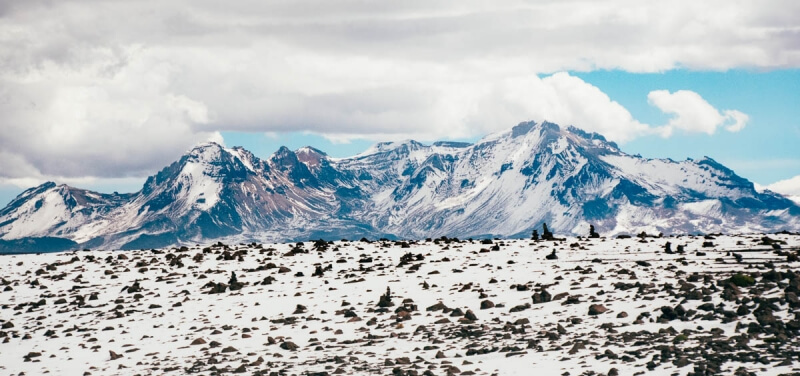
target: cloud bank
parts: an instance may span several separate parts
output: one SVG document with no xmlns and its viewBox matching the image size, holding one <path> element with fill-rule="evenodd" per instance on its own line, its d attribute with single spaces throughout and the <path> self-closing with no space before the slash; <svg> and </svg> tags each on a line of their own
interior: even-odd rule
<svg viewBox="0 0 800 376">
<path fill-rule="evenodd" d="M 713 133 L 717 130 L 738 131 L 748 123 L 747 114 L 734 110 L 717 110 L 695 92 L 650 92 L 649 102 L 672 117 L 667 125 L 640 124 L 626 109 L 595 87 L 560 70 L 618 69 L 633 72 L 657 72 L 677 68 L 721 70 L 738 67 L 775 68 L 800 66 L 798 34 L 800 3 L 787 0 L 732 4 L 726 1 L 652 3 L 636 1 L 557 1 L 508 3 L 415 1 L 388 4 L 356 1 L 241 1 L 223 5 L 211 0 L 118 2 L 34 1 L 0 3 L 0 179 L 118 177 L 145 176 L 170 161 L 196 142 L 220 138 L 219 131 L 272 132 L 309 131 L 340 139 L 354 136 L 377 139 L 414 138 L 424 140 L 471 137 L 510 127 L 520 121 L 532 119 L 572 124 L 622 142 L 647 134 L 667 136 L 676 131 Z"/>
<path fill-rule="evenodd" d="M 766 188 L 771 190 L 782 194 L 800 197 L 800 175 L 788 179 L 782 180 L 766 186 Z"/>
<path fill-rule="evenodd" d="M 665 90 L 659 90 L 648 93 L 648 101 L 662 111 L 673 115 L 668 124 L 660 130 L 667 137 L 676 129 L 682 130 L 686 132 L 700 132 L 713 135 L 720 126 L 731 132 L 738 132 L 744 128 L 749 119 L 748 115 L 736 110 L 725 110 L 721 113 L 695 92 L 686 90 L 681 90 L 671 93 Z"/>
<path fill-rule="evenodd" d="M 758 191 L 763 191 L 766 189 L 783 195 L 799 204 L 800 204 L 800 175 L 796 176 L 776 182 L 765 186 L 757 184 L 754 185 Z"/>
</svg>

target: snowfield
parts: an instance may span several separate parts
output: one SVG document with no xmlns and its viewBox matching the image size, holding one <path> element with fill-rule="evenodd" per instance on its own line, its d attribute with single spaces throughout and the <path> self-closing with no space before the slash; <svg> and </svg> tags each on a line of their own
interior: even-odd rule
<svg viewBox="0 0 800 376">
<path fill-rule="evenodd" d="M 213 245 L 141 251 L 82 251 L 51 254 L 0 256 L 0 374 L 106 374 L 134 375 L 243 373 L 247 374 L 312 375 L 524 375 L 745 374 L 774 375 L 800 372 L 800 315 L 799 235 L 785 234 L 611 239 L 568 238 L 562 241 L 503 240 L 350 241 L 267 244 Z"/>
</svg>

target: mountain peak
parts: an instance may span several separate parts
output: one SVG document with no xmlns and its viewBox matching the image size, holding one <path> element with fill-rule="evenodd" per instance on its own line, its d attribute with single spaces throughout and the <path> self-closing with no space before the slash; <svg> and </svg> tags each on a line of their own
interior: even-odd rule
<svg viewBox="0 0 800 376">
<path fill-rule="evenodd" d="M 35 187 L 31 188 L 25 191 L 42 191 L 46 190 L 51 189 L 58 186 L 58 184 L 52 181 L 47 181 Z"/>
<path fill-rule="evenodd" d="M 557 124 L 547 121 L 540 123 L 533 121 L 526 122 L 522 122 L 515 126 L 511 130 L 511 137 L 514 138 L 522 136 L 537 130 L 548 133 L 559 134 L 566 132 L 574 134 L 588 140 L 598 140 L 604 142 L 608 142 L 605 137 L 598 133 L 594 132 L 589 132 L 577 127 L 570 125 L 566 127 L 562 127 Z"/>
<path fill-rule="evenodd" d="M 515 139 L 521 137 L 523 137 L 538 131 L 543 135 L 549 135 L 551 138 L 561 133 L 561 128 L 556 124 L 545 121 L 538 123 L 535 121 L 526 121 L 518 124 L 510 129 L 489 134 L 485 136 L 478 141 L 478 144 L 497 141 L 503 139 Z"/>
<path fill-rule="evenodd" d="M 408 139 L 410 140 L 398 141 L 380 142 L 375 144 L 357 156 L 366 156 L 381 153 L 393 151 L 407 152 L 419 149 L 425 147 L 425 145 L 417 141 Z"/>
<path fill-rule="evenodd" d="M 514 138 L 525 135 L 535 130 L 540 130 L 544 132 L 552 132 L 557 133 L 561 132 L 561 127 L 557 124 L 546 121 L 543 121 L 540 125 L 534 121 L 529 121 L 527 122 L 522 122 L 512 128 L 511 133 L 511 137 Z"/>
<path fill-rule="evenodd" d="M 537 123 L 534 121 L 530 121 L 528 122 L 524 122 L 520 123 L 512 128 L 511 133 L 511 137 L 514 138 L 527 134 L 537 126 Z"/>
<path fill-rule="evenodd" d="M 800 229 L 800 207 L 777 194 L 756 192 L 748 181 L 709 157 L 679 163 L 627 155 L 600 135 L 571 126 L 562 127 L 553 123 L 528 121 L 488 136 L 475 144 L 438 142 L 430 146 L 415 141 L 383 142 L 352 158 L 331 158 L 311 146 L 292 150 L 282 146 L 266 161 L 239 147 L 227 148 L 213 141 L 197 145 L 186 155 L 149 178 L 140 192 L 122 195 L 106 195 L 48 182 L 24 192 L 0 213 L 0 239 L 39 236 L 60 236 L 90 247 L 140 248 L 207 241 L 218 238 L 289 240 L 316 238 L 388 237 L 421 238 L 433 235 L 466 237 L 485 236 L 525 236 L 544 222 L 563 234 L 585 234 L 590 222 L 603 234 L 638 233 L 757 232 Z"/>
<path fill-rule="evenodd" d="M 269 160 L 276 165 L 282 166 L 286 166 L 295 165 L 299 162 L 297 154 L 285 146 L 281 146 L 279 149 L 270 156 Z"/>
<path fill-rule="evenodd" d="M 188 157 L 201 161 L 208 161 L 206 162 L 217 161 L 222 158 L 223 154 L 227 153 L 227 149 L 223 146 L 217 143 L 212 141 L 208 141 L 197 145 L 190 150 L 187 154 Z"/>
<path fill-rule="evenodd" d="M 570 125 L 565 129 L 570 133 L 580 137 L 593 144 L 598 145 L 605 145 L 612 148 L 612 149 L 619 150 L 618 146 L 615 142 L 609 141 L 603 136 L 601 134 L 594 132 L 589 132 L 577 127 Z"/>
<path fill-rule="evenodd" d="M 320 150 L 310 146 L 304 146 L 295 150 L 295 154 L 300 155 L 313 155 L 322 156 L 326 156 L 328 155 L 324 152 Z"/>
<path fill-rule="evenodd" d="M 432 146 L 440 147 L 455 148 L 464 148 L 468 147 L 472 145 L 473 144 L 468 142 L 448 141 L 437 141 L 432 144 Z"/>
<path fill-rule="evenodd" d="M 298 149 L 294 152 L 297 157 L 299 161 L 304 163 L 310 167 L 315 166 L 319 166 L 322 160 L 327 158 L 327 154 L 315 148 L 309 146 L 305 146 Z"/>
<path fill-rule="evenodd" d="M 567 127 L 567 131 L 572 132 L 570 133 L 576 134 L 588 140 L 598 140 L 608 142 L 605 137 L 598 133 L 594 132 L 589 132 L 577 127 L 571 125 Z"/>
<path fill-rule="evenodd" d="M 224 146 L 216 142 L 212 141 L 207 141 L 198 144 L 194 146 L 191 150 L 191 152 L 192 152 L 196 151 L 201 152 L 205 150 L 215 150 L 224 149 Z"/>
<path fill-rule="evenodd" d="M 56 182 L 48 181 L 37 186 L 33 187 L 27 189 L 21 193 L 15 198 L 4 208 L 0 210 L 0 216 L 2 216 L 12 211 L 12 210 L 31 198 L 41 194 L 53 188 L 57 187 Z"/>
<path fill-rule="evenodd" d="M 280 146 L 272 155 L 272 159 L 279 158 L 285 158 L 291 155 L 295 155 L 295 154 L 292 150 L 285 146 Z"/>
</svg>

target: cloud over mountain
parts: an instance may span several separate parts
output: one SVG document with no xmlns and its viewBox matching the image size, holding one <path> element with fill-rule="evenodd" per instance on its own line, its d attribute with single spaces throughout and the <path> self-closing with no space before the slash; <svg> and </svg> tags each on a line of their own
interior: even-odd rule
<svg viewBox="0 0 800 376">
<path fill-rule="evenodd" d="M 682 90 L 671 93 L 666 90 L 658 90 L 648 93 L 648 101 L 662 111 L 674 115 L 667 125 L 663 127 L 663 135 L 668 136 L 676 129 L 688 132 L 702 132 L 710 135 L 715 133 L 719 127 L 723 127 L 730 132 L 738 132 L 744 128 L 749 119 L 748 115 L 736 110 L 725 110 L 721 113 L 698 94 L 692 91 Z"/>
<path fill-rule="evenodd" d="M 278 132 L 309 131 L 333 137 L 357 136 L 376 139 L 471 137 L 499 130 L 507 124 L 530 118 L 580 125 L 621 142 L 651 132 L 656 125 L 643 124 L 596 87 L 566 73 L 548 74 L 566 70 L 619 69 L 632 72 L 655 72 L 680 67 L 715 70 L 742 67 L 798 67 L 796 35 L 798 4 L 789 1 L 732 5 L 727 2 L 660 4 L 625 1 L 485 4 L 480 2 L 404 2 L 400 4 L 365 4 L 361 2 L 241 2 L 223 7 L 209 1 L 116 2 L 112 3 L 31 1 L 0 6 L 0 114 L 3 178 L 143 176 L 201 140 L 219 139 L 218 131 Z M 704 109 L 722 117 L 713 126 L 738 131 L 748 122 L 745 113 Z M 684 106 L 665 109 L 676 114 L 668 129 L 689 129 L 688 121 L 701 115 Z M 705 132 L 713 121 L 699 125 Z"/>
</svg>

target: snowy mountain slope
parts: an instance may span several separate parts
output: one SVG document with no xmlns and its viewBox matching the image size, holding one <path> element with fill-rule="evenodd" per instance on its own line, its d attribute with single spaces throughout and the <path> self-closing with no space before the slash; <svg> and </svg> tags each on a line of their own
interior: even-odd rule
<svg viewBox="0 0 800 376">
<path fill-rule="evenodd" d="M 342 219 L 350 208 L 345 201 L 358 192 L 345 193 L 344 179 L 338 171 L 332 169 L 324 156 L 305 150 L 300 153 L 306 161 L 301 161 L 295 153 L 285 148 L 279 150 L 267 160 L 262 160 L 240 148 L 228 149 L 212 143 L 197 147 L 186 156 L 147 181 L 143 189 L 126 206 L 111 214 L 108 223 L 114 223 L 113 227 L 98 227 L 93 234 L 110 234 L 115 243 L 127 248 L 147 246 L 151 243 L 186 241 L 197 241 L 249 232 L 254 233 L 271 229 L 276 226 L 287 231 L 284 236 L 291 237 L 293 232 L 317 223 L 323 224 L 327 220 L 346 222 Z M 129 240 L 124 245 L 119 239 Z"/>
<path fill-rule="evenodd" d="M 491 135 L 468 147 L 442 149 L 414 143 L 407 143 L 389 148 L 380 144 L 373 153 L 341 162 L 348 170 L 359 166 L 361 175 L 380 176 L 373 198 L 372 219 L 375 226 L 405 237 L 416 238 L 441 234 L 465 236 L 487 234 L 506 236 L 527 234 L 534 225 L 545 221 L 561 231 L 578 234 L 585 233 L 590 221 L 605 232 L 675 232 L 762 231 L 783 226 L 798 228 L 798 207 L 780 196 L 757 193 L 752 184 L 709 158 L 698 161 L 651 160 L 625 154 L 597 134 L 589 134 L 574 128 L 563 129 L 554 124 L 523 123 L 506 132 Z"/>
<path fill-rule="evenodd" d="M 647 159 L 626 154 L 599 135 L 549 123 L 526 122 L 504 132 L 490 135 L 474 144 L 443 142 L 427 145 L 414 141 L 381 143 L 351 158 L 331 158 L 310 146 L 293 151 L 283 147 L 264 160 L 241 148 L 227 148 L 211 142 L 197 147 L 147 180 L 141 191 L 124 195 L 106 195 L 49 183 L 27 190 L 0 212 L 0 237 L 5 240 L 32 237 L 60 236 L 86 247 L 143 248 L 198 242 L 209 239 L 277 241 L 319 237 L 334 238 L 384 237 L 419 238 L 434 236 L 526 236 L 544 221 L 559 233 L 586 234 L 590 223 L 605 234 L 630 233 L 765 232 L 800 229 L 800 206 L 772 191 L 758 192 L 750 182 L 710 158 L 681 161 Z"/>
<path fill-rule="evenodd" d="M 0 238 L 7 239 L 14 239 L 26 237 L 62 236 L 75 233 L 88 223 L 101 219 L 128 201 L 133 196 L 129 194 L 102 194 L 49 182 L 26 190 L 0 211 Z"/>
</svg>

